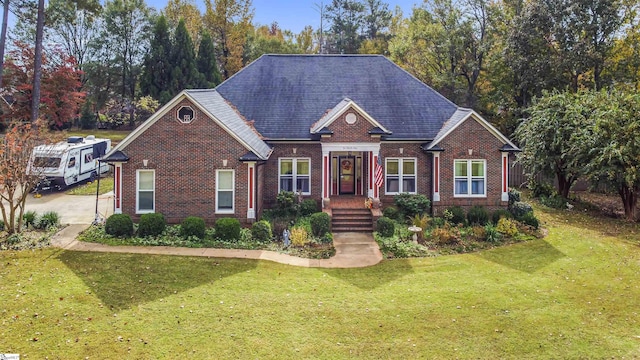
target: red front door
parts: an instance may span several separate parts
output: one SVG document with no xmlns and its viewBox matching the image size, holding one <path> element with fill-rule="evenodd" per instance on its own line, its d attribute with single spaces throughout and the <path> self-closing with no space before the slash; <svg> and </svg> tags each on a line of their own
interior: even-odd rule
<svg viewBox="0 0 640 360">
<path fill-rule="evenodd" d="M 339 157 L 338 161 L 339 169 L 339 178 L 340 194 L 355 194 L 355 176 L 356 168 L 355 157 L 349 156 Z"/>
</svg>

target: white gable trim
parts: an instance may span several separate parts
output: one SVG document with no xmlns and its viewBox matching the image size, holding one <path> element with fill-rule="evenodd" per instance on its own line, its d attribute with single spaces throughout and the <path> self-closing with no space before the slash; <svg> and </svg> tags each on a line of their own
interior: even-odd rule
<svg viewBox="0 0 640 360">
<path fill-rule="evenodd" d="M 438 144 L 456 129 L 462 124 L 466 121 L 471 118 L 476 121 L 486 129 L 493 135 L 502 142 L 511 146 L 515 149 L 519 148 L 514 144 L 505 136 L 498 130 L 476 112 L 474 110 L 470 110 L 470 111 L 464 118 L 459 121 L 453 126 L 445 133 L 440 136 L 432 142 L 427 150 L 432 148 Z"/>
<path fill-rule="evenodd" d="M 201 111 L 204 113 L 219 126 L 248 150 L 259 156 L 263 160 L 267 159 L 260 156 L 260 151 L 253 148 L 247 143 L 239 137 L 214 115 L 206 109 L 197 101 L 193 97 L 189 95 L 187 91 L 183 90 L 170 101 L 162 107 L 142 124 L 127 136 L 111 150 L 107 156 L 116 151 L 124 149 L 160 119 L 164 116 L 184 99 L 188 100 Z"/>
<path fill-rule="evenodd" d="M 311 133 L 314 134 L 320 130 L 330 125 L 339 118 L 351 108 L 358 112 L 361 115 L 371 124 L 376 127 L 378 127 L 387 133 L 392 133 L 384 127 L 359 106 L 351 99 L 345 99 L 334 108 L 333 114 L 325 119 L 320 121 L 314 125 L 311 129 Z"/>
</svg>

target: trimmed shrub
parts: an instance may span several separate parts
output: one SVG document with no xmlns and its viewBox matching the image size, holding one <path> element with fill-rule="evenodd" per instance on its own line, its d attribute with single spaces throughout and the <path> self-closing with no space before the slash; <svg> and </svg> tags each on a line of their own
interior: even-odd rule
<svg viewBox="0 0 640 360">
<path fill-rule="evenodd" d="M 405 193 L 394 196 L 394 202 L 397 207 L 404 217 L 413 217 L 428 212 L 430 205 L 430 200 L 426 196 L 419 194 L 410 194 Z"/>
<path fill-rule="evenodd" d="M 293 227 L 290 232 L 290 236 L 291 244 L 295 246 L 304 246 L 308 241 L 308 234 L 305 228 L 303 227 Z"/>
<path fill-rule="evenodd" d="M 166 222 L 164 216 L 160 213 L 150 213 L 141 215 L 138 226 L 137 234 L 142 237 L 151 236 L 157 236 L 161 234 L 165 230 L 166 226 Z"/>
<path fill-rule="evenodd" d="M 532 207 L 529 203 L 523 202 L 516 202 L 512 204 L 511 204 L 508 209 L 510 211 L 514 218 L 519 218 L 523 216 L 525 214 L 533 211 Z"/>
<path fill-rule="evenodd" d="M 128 214 L 113 214 L 106 220 L 105 227 L 105 232 L 110 235 L 118 237 L 128 237 L 132 235 L 134 230 L 133 227 L 133 222 L 131 218 Z"/>
<path fill-rule="evenodd" d="M 512 213 L 505 209 L 499 209 L 495 211 L 494 211 L 492 215 L 492 222 L 495 226 L 501 218 L 513 218 Z"/>
<path fill-rule="evenodd" d="M 502 234 L 506 235 L 511 237 L 517 235 L 518 231 L 515 221 L 511 219 L 503 218 L 501 219 L 500 219 L 496 227 L 496 230 Z"/>
<path fill-rule="evenodd" d="M 450 212 L 451 216 L 450 222 L 457 225 L 458 224 L 462 223 L 463 224 L 465 223 L 466 217 L 464 210 L 459 206 L 456 206 L 446 209 Z"/>
<path fill-rule="evenodd" d="M 252 238 L 256 241 L 264 243 L 269 242 L 272 238 L 273 234 L 272 233 L 271 225 L 267 220 L 263 220 L 253 223 L 251 231 Z"/>
<path fill-rule="evenodd" d="M 394 235 L 395 231 L 395 223 L 394 221 L 390 219 L 385 217 L 382 217 L 377 220 L 376 225 L 376 231 L 383 237 L 391 237 Z"/>
<path fill-rule="evenodd" d="M 523 224 L 533 227 L 534 229 L 538 229 L 539 225 L 539 221 L 538 220 L 535 216 L 533 212 L 529 212 L 517 219 L 517 220 Z"/>
<path fill-rule="evenodd" d="M 34 211 L 28 211 L 23 214 L 23 223 L 25 227 L 35 227 L 36 223 L 37 213 Z"/>
<path fill-rule="evenodd" d="M 59 214 L 54 211 L 50 211 L 43 214 L 42 215 L 38 220 L 35 226 L 39 229 L 47 229 L 51 227 L 55 227 L 59 225 Z"/>
<path fill-rule="evenodd" d="M 217 237 L 221 239 L 228 240 L 238 240 L 240 237 L 240 231 L 241 227 L 240 223 L 237 219 L 233 218 L 221 218 L 216 221 L 215 226 L 215 232 Z"/>
<path fill-rule="evenodd" d="M 204 239 L 206 230 L 204 219 L 199 217 L 191 216 L 184 219 L 181 224 L 180 231 L 180 235 L 184 238 L 188 238 L 193 236 L 200 239 Z"/>
<path fill-rule="evenodd" d="M 521 200 L 521 192 L 513 188 L 509 188 L 508 195 L 508 204 L 510 205 L 516 202 L 520 202 Z"/>
<path fill-rule="evenodd" d="M 308 216 L 317 212 L 318 212 L 318 205 L 316 201 L 317 200 L 309 199 L 304 199 L 300 204 L 300 215 L 303 216 Z"/>
<path fill-rule="evenodd" d="M 555 190 L 552 185 L 545 182 L 539 182 L 534 180 L 530 180 L 527 186 L 531 192 L 531 196 L 535 198 L 546 197 L 551 197 L 555 194 Z"/>
<path fill-rule="evenodd" d="M 287 191 L 281 191 L 276 198 L 277 205 L 276 210 L 277 215 L 282 216 L 295 216 L 298 211 L 298 205 L 296 202 L 296 197 L 295 193 Z"/>
<path fill-rule="evenodd" d="M 389 218 L 389 219 L 398 220 L 399 218 L 399 211 L 397 207 L 393 206 L 389 206 L 385 208 L 384 208 L 382 212 L 383 216 Z"/>
<path fill-rule="evenodd" d="M 323 236 L 330 231 L 330 226 L 331 220 L 330 216 L 326 213 L 322 212 L 317 212 L 312 214 L 310 218 L 310 222 L 311 228 L 313 235 L 319 237 Z"/>
<path fill-rule="evenodd" d="M 556 194 L 557 195 L 547 196 L 541 196 L 540 199 L 540 203 L 548 207 L 556 209 L 566 209 L 567 207 L 567 200 L 561 196 Z"/>
<path fill-rule="evenodd" d="M 484 207 L 480 206 L 474 206 L 467 212 L 467 219 L 470 225 L 479 225 L 483 226 L 489 222 L 489 215 L 487 211 Z"/>
</svg>

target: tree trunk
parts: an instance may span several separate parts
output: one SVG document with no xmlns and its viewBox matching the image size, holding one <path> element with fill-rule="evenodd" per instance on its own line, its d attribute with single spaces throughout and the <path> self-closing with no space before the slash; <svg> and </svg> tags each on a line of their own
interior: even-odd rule
<svg viewBox="0 0 640 360">
<path fill-rule="evenodd" d="M 0 90 L 2 87 L 3 76 L 4 64 L 4 57 L 6 41 L 7 25 L 9 8 L 9 4 L 10 0 L 4 0 L 3 15 L 3 19 L 2 28 L 0 34 Z"/>
<path fill-rule="evenodd" d="M 571 187 L 574 181 L 573 178 L 569 178 L 568 180 L 564 173 L 558 172 L 556 172 L 558 183 L 558 192 L 564 199 L 568 198 Z"/>
<path fill-rule="evenodd" d="M 40 95 L 40 91 L 42 71 L 42 54 L 44 23 L 44 0 L 39 0 L 38 5 L 38 10 L 36 30 L 36 40 L 34 56 L 34 75 L 32 97 L 32 105 L 31 122 L 35 123 L 39 115 Z"/>
<path fill-rule="evenodd" d="M 631 189 L 625 185 L 618 189 L 624 206 L 626 220 L 635 221 L 636 217 L 636 207 L 638 198 L 637 194 L 636 189 Z"/>
</svg>

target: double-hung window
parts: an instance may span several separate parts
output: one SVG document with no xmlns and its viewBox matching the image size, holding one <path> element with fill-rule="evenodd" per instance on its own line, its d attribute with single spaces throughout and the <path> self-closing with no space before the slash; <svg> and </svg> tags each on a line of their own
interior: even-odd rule
<svg viewBox="0 0 640 360">
<path fill-rule="evenodd" d="M 454 197 L 486 197 L 486 160 L 454 160 Z"/>
<path fill-rule="evenodd" d="M 310 158 L 279 158 L 279 191 L 301 192 L 305 195 L 310 195 Z"/>
<path fill-rule="evenodd" d="M 150 213 L 155 211 L 155 170 L 137 170 L 136 193 L 136 205 L 137 203 L 136 212 L 139 213 Z"/>
<path fill-rule="evenodd" d="M 385 174 L 386 194 L 412 193 L 416 193 L 416 158 L 386 158 Z"/>
<path fill-rule="evenodd" d="M 216 213 L 234 213 L 234 170 L 216 170 Z"/>
</svg>

